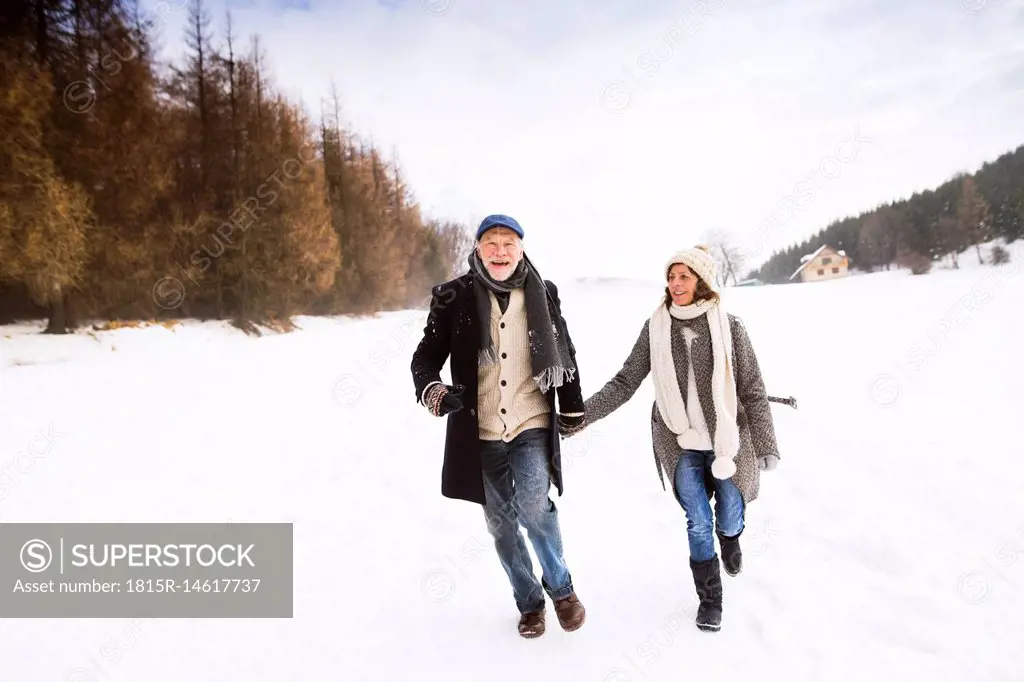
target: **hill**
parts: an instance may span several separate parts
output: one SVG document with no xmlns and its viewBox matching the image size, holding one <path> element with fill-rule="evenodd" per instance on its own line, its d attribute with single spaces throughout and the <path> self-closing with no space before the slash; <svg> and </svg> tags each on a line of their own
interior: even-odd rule
<svg viewBox="0 0 1024 682">
<path fill-rule="evenodd" d="M 906 267 L 920 273 L 927 272 L 934 263 L 946 259 L 956 268 L 962 258 L 975 258 L 983 265 L 980 244 L 997 239 L 1008 244 L 1024 237 L 1024 144 L 986 164 L 973 173 L 960 173 L 938 187 L 917 192 L 910 196 L 883 204 L 857 215 L 835 221 L 807 240 L 775 254 L 747 276 L 771 283 L 784 283 L 799 266 L 803 255 L 811 253 L 825 244 L 845 251 L 853 268 L 867 272 L 894 267 Z"/>
<path fill-rule="evenodd" d="M 650 447 L 651 379 L 626 406 L 563 445 L 567 493 L 557 498 L 570 570 L 589 615 L 586 626 L 569 636 L 554 626 L 538 641 L 518 638 L 514 603 L 478 507 L 441 498 L 439 481 L 445 424 L 415 403 L 408 362 L 424 326 L 424 310 L 404 310 L 362 318 L 297 316 L 295 333 L 250 337 L 219 320 L 42 337 L 40 324 L 0 328 L 0 365 L 4 428 L 0 430 L 0 508 L 5 522 L 160 521 L 294 522 L 293 619 L 7 619 L 0 624 L 0 661 L 11 680 L 280 680 L 527 679 L 601 681 L 759 678 L 851 682 L 877 677 L 938 682 L 1015 679 L 1024 662 L 1019 636 L 1024 629 L 1024 531 L 1019 514 L 1024 468 L 1016 422 L 1024 408 L 1024 364 L 1017 362 L 1019 311 L 1024 308 L 1023 252 L 1006 265 L 938 269 L 926 278 L 885 271 L 810 286 L 730 288 L 727 301 L 748 327 L 770 394 L 798 397 L 800 410 L 773 406 L 782 463 L 762 478 L 761 495 L 746 511 L 744 573 L 725 579 L 723 631 L 711 636 L 693 627 L 697 599 L 687 567 L 686 517 L 659 482 Z M 566 283 L 561 295 L 579 358 L 585 396 L 616 374 L 660 294 L 660 282 Z"/>
</svg>

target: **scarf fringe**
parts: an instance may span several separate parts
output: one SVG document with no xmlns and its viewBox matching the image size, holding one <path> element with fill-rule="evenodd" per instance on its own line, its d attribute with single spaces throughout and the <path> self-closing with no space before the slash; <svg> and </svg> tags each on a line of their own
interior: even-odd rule
<svg viewBox="0 0 1024 682">
<path fill-rule="evenodd" d="M 479 350 L 479 364 L 483 366 L 490 366 L 498 363 L 498 357 L 496 348 L 492 344 L 490 347 Z"/>
<path fill-rule="evenodd" d="M 537 376 L 534 379 L 541 391 L 545 393 L 553 387 L 558 388 L 564 384 L 572 381 L 575 373 L 575 369 L 555 366 L 546 369 Z"/>
</svg>

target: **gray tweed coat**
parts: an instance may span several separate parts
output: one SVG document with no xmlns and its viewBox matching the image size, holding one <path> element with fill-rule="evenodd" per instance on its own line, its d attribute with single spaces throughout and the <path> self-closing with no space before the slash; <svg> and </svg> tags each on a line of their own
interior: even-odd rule
<svg viewBox="0 0 1024 682">
<path fill-rule="evenodd" d="M 728 317 L 732 333 L 735 377 L 737 390 L 740 449 L 735 459 L 737 470 L 731 480 L 739 488 L 746 504 L 756 499 L 759 491 L 760 470 L 757 457 L 769 455 L 779 455 L 770 406 L 754 350 L 741 320 L 730 313 Z M 716 418 L 711 389 L 713 362 L 709 325 L 705 314 L 690 320 L 671 319 L 672 353 L 681 394 L 687 403 L 689 351 L 682 330 L 688 327 L 697 334 L 692 343 L 694 370 L 699 399 L 710 434 L 714 440 Z M 609 415 L 633 396 L 651 370 L 649 332 L 651 320 L 647 320 L 631 352 L 620 371 L 595 394 L 585 401 L 586 420 L 590 425 Z M 666 473 L 675 493 L 674 474 L 681 451 L 674 434 L 667 428 L 654 402 L 651 420 L 653 447 L 656 465 L 664 490 Z"/>
</svg>

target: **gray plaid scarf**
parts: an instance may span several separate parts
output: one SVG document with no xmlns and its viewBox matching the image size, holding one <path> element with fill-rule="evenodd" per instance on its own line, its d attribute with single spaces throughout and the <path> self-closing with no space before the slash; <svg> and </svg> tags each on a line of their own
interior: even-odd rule
<svg viewBox="0 0 1024 682">
<path fill-rule="evenodd" d="M 496 281 L 490 276 L 475 248 L 469 258 L 470 269 L 476 275 L 474 279 L 474 293 L 480 326 L 479 363 L 485 366 L 498 363 L 497 351 L 492 340 L 490 327 L 491 305 L 488 289 L 498 293 L 508 293 L 521 286 L 524 290 L 531 361 L 532 375 L 542 392 L 546 392 L 552 387 L 560 387 L 564 382 L 572 380 L 576 370 L 568 348 L 566 335 L 559 325 L 561 317 L 553 315 L 548 303 L 548 292 L 543 280 L 525 254 L 518 266 L 509 279 L 503 282 Z"/>
</svg>

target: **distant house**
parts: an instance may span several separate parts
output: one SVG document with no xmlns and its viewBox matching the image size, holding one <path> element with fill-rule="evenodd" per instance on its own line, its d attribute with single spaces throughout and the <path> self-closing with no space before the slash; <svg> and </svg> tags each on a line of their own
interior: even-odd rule
<svg viewBox="0 0 1024 682">
<path fill-rule="evenodd" d="M 800 267 L 788 278 L 792 280 L 799 276 L 803 282 L 820 281 L 844 277 L 848 276 L 849 259 L 843 250 L 837 250 L 827 245 L 823 245 L 813 253 L 802 257 Z"/>
</svg>

